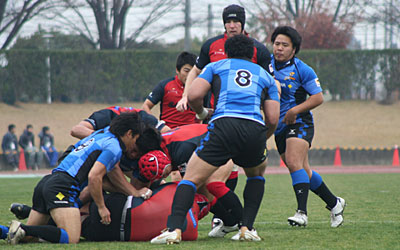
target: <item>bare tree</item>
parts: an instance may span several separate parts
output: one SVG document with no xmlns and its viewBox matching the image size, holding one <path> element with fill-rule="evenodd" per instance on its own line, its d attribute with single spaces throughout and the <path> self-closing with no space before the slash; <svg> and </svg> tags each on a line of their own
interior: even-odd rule
<svg viewBox="0 0 400 250">
<path fill-rule="evenodd" d="M 347 37 L 340 39 L 340 43 L 335 44 L 326 42 L 333 37 L 338 37 L 338 35 L 351 36 L 354 25 L 359 22 L 364 12 L 364 6 L 370 0 L 363 0 L 359 1 L 353 0 L 325 0 L 288 0 L 284 1 L 276 0 L 263 0 L 261 1 L 253 0 L 255 8 L 247 10 L 253 18 L 252 19 L 255 29 L 252 29 L 252 34 L 265 42 L 269 41 L 271 34 L 276 27 L 280 25 L 290 25 L 295 27 L 303 35 L 304 40 L 314 44 L 313 48 L 325 48 L 320 46 L 330 44 L 329 48 L 340 48 L 345 42 L 351 40 Z M 324 27 L 330 27 L 325 30 Z"/>
<path fill-rule="evenodd" d="M 1 45 L 1 49 L 6 49 L 15 38 L 18 34 L 23 25 L 29 21 L 36 16 L 40 15 L 54 8 L 58 5 L 57 1 L 53 0 L 32 0 L 16 1 L 0 0 L 0 35 L 5 36 L 5 41 Z"/>
<path fill-rule="evenodd" d="M 99 47 L 101 49 L 122 49 L 137 42 L 138 37 L 144 33 L 149 26 L 177 7 L 183 0 L 140 0 L 136 1 L 132 0 L 63 0 L 65 7 L 69 9 L 74 14 L 68 13 L 58 13 L 61 20 L 61 25 L 65 28 L 80 35 L 92 44 L 93 47 Z M 158 30 L 146 33 L 143 41 L 148 42 L 155 38 L 164 32 L 183 24 L 183 22 L 178 24 L 174 23 L 164 26 L 160 26 Z M 133 8 L 139 8 L 144 9 L 145 17 L 141 19 L 138 17 L 135 18 L 135 27 L 126 24 L 129 11 Z M 96 25 L 96 29 L 93 29 L 93 21 Z"/>
</svg>

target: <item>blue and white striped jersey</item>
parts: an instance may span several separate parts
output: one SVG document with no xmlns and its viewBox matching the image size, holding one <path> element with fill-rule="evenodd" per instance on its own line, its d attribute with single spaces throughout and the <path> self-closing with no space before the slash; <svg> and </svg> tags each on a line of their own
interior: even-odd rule
<svg viewBox="0 0 400 250">
<path fill-rule="evenodd" d="M 207 65 L 203 70 L 199 76 L 207 81 L 211 84 L 211 89 L 215 99 L 215 109 L 210 121 L 223 117 L 232 117 L 252 120 L 265 125 L 260 108 L 265 100 L 275 100 L 279 102 L 278 90 L 276 86 L 274 78 L 260 66 L 247 60 L 231 58 L 218 61 Z"/>
<path fill-rule="evenodd" d="M 122 156 L 122 151 L 121 147 L 125 145 L 121 145 L 117 137 L 109 131 L 109 127 L 97 131 L 75 144 L 75 149 L 65 157 L 65 159 L 51 172 L 66 172 L 78 181 L 81 189 L 87 185 L 88 174 L 96 161 L 100 162 L 106 166 L 107 172 L 111 171 Z"/>
<path fill-rule="evenodd" d="M 280 120 L 275 134 L 278 134 L 284 130 L 287 125 L 281 122 L 288 110 L 300 104 L 306 100 L 308 96 L 320 93 L 322 90 L 317 76 L 313 69 L 299 59 L 295 57 L 291 60 L 285 63 L 278 64 L 272 55 L 271 63 L 274 71 L 275 77 L 281 84 L 281 86 Z M 313 123 L 312 111 L 308 111 L 297 115 L 296 119 L 296 123 Z"/>
</svg>

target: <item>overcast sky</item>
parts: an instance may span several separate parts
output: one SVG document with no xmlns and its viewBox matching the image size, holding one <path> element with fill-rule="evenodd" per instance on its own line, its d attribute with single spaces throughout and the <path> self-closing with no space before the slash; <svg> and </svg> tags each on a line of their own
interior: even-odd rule
<svg viewBox="0 0 400 250">
<path fill-rule="evenodd" d="M 211 4 L 214 18 L 213 21 L 213 32 L 223 32 L 222 15 L 222 11 L 225 6 L 235 3 L 236 4 L 242 3 L 246 4 L 246 8 L 251 9 L 251 6 L 254 5 L 254 0 L 244 0 L 240 1 L 230 0 L 191 0 L 191 18 L 194 20 L 207 17 L 208 9 L 208 5 Z M 374 34 L 372 25 L 362 24 L 356 25 L 355 33 L 355 37 L 361 44 L 363 48 L 373 49 Z M 26 24 L 21 31 L 20 36 L 28 36 L 38 30 L 39 23 L 45 30 L 50 30 L 52 26 L 52 22 L 38 18 Z M 161 22 L 166 22 L 166 20 L 173 22 L 182 22 L 184 19 L 184 3 L 182 6 L 178 6 L 168 14 L 161 19 Z M 184 37 L 184 28 L 183 27 L 172 30 L 159 38 L 168 43 L 173 42 Z M 129 12 L 128 19 L 127 17 L 128 26 L 133 26 L 138 24 L 137 18 L 144 18 L 146 15 L 143 10 L 136 8 L 132 8 Z M 191 30 L 191 37 L 194 38 L 195 36 L 201 38 L 207 35 L 207 23 L 201 23 L 193 26 Z M 381 24 L 376 26 L 376 48 L 381 50 L 384 46 L 384 30 Z M 394 39 L 400 46 L 399 37 L 399 31 L 397 27 L 394 31 L 395 33 Z M 93 29 L 95 29 L 94 18 L 91 24 Z M 85 15 L 92 16 L 89 10 Z M 155 26 L 160 25 L 160 23 L 156 23 Z"/>
</svg>

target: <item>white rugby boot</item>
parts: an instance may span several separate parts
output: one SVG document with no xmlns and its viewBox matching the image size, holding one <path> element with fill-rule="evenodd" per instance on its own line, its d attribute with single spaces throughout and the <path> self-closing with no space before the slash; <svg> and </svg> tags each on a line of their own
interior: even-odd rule
<svg viewBox="0 0 400 250">
<path fill-rule="evenodd" d="M 214 238 L 222 238 L 228 233 L 233 232 L 238 230 L 239 228 L 238 224 L 237 224 L 233 226 L 225 226 L 222 220 L 218 219 L 214 219 L 213 222 L 213 226 L 212 230 L 208 233 L 208 236 Z"/>
<path fill-rule="evenodd" d="M 245 230 L 240 229 L 237 234 L 234 235 L 231 239 L 231 240 L 238 241 L 261 241 L 261 237 L 259 237 L 257 231 L 253 228 L 252 230 L 244 229 Z"/>
<path fill-rule="evenodd" d="M 10 225 L 9 230 L 7 237 L 7 240 L 8 244 L 15 245 L 19 243 L 19 241 L 25 237 L 25 231 L 20 227 L 21 223 L 13 219 Z"/>
<path fill-rule="evenodd" d="M 289 225 L 293 226 L 297 226 L 299 227 L 303 226 L 305 227 L 308 223 L 308 217 L 306 213 L 300 210 L 297 210 L 294 216 L 288 218 L 288 221 Z"/>
<path fill-rule="evenodd" d="M 346 206 L 346 203 L 344 199 L 340 197 L 337 197 L 337 201 L 336 206 L 331 209 L 327 208 L 331 211 L 331 227 L 335 228 L 341 226 L 344 220 L 343 213 Z"/>
<path fill-rule="evenodd" d="M 179 244 L 181 241 L 181 233 L 179 233 L 175 230 L 171 232 L 166 229 L 164 229 L 160 235 L 153 238 L 150 242 L 152 244 L 168 244 L 166 245 L 175 244 Z"/>
</svg>

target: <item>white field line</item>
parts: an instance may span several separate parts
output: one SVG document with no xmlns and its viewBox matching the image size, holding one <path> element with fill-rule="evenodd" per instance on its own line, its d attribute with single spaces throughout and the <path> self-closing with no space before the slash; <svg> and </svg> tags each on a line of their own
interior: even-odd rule
<svg viewBox="0 0 400 250">
<path fill-rule="evenodd" d="M 377 224 L 400 224 L 400 221 L 394 221 L 390 220 L 382 221 L 358 221 L 350 220 L 346 220 L 345 219 L 344 224 L 358 224 L 362 223 Z M 283 224 L 287 225 L 288 223 L 289 222 L 281 221 L 271 221 L 269 222 L 263 221 L 259 222 L 255 222 L 254 224 L 264 225 L 269 224 Z M 327 221 L 313 221 L 308 225 L 317 224 L 329 224 L 329 220 L 325 220 Z M 211 225 L 211 221 L 209 222 L 199 222 L 200 225 Z"/>
<path fill-rule="evenodd" d="M 0 179 L 3 178 L 31 178 L 42 177 L 48 174 L 0 174 Z"/>
</svg>

